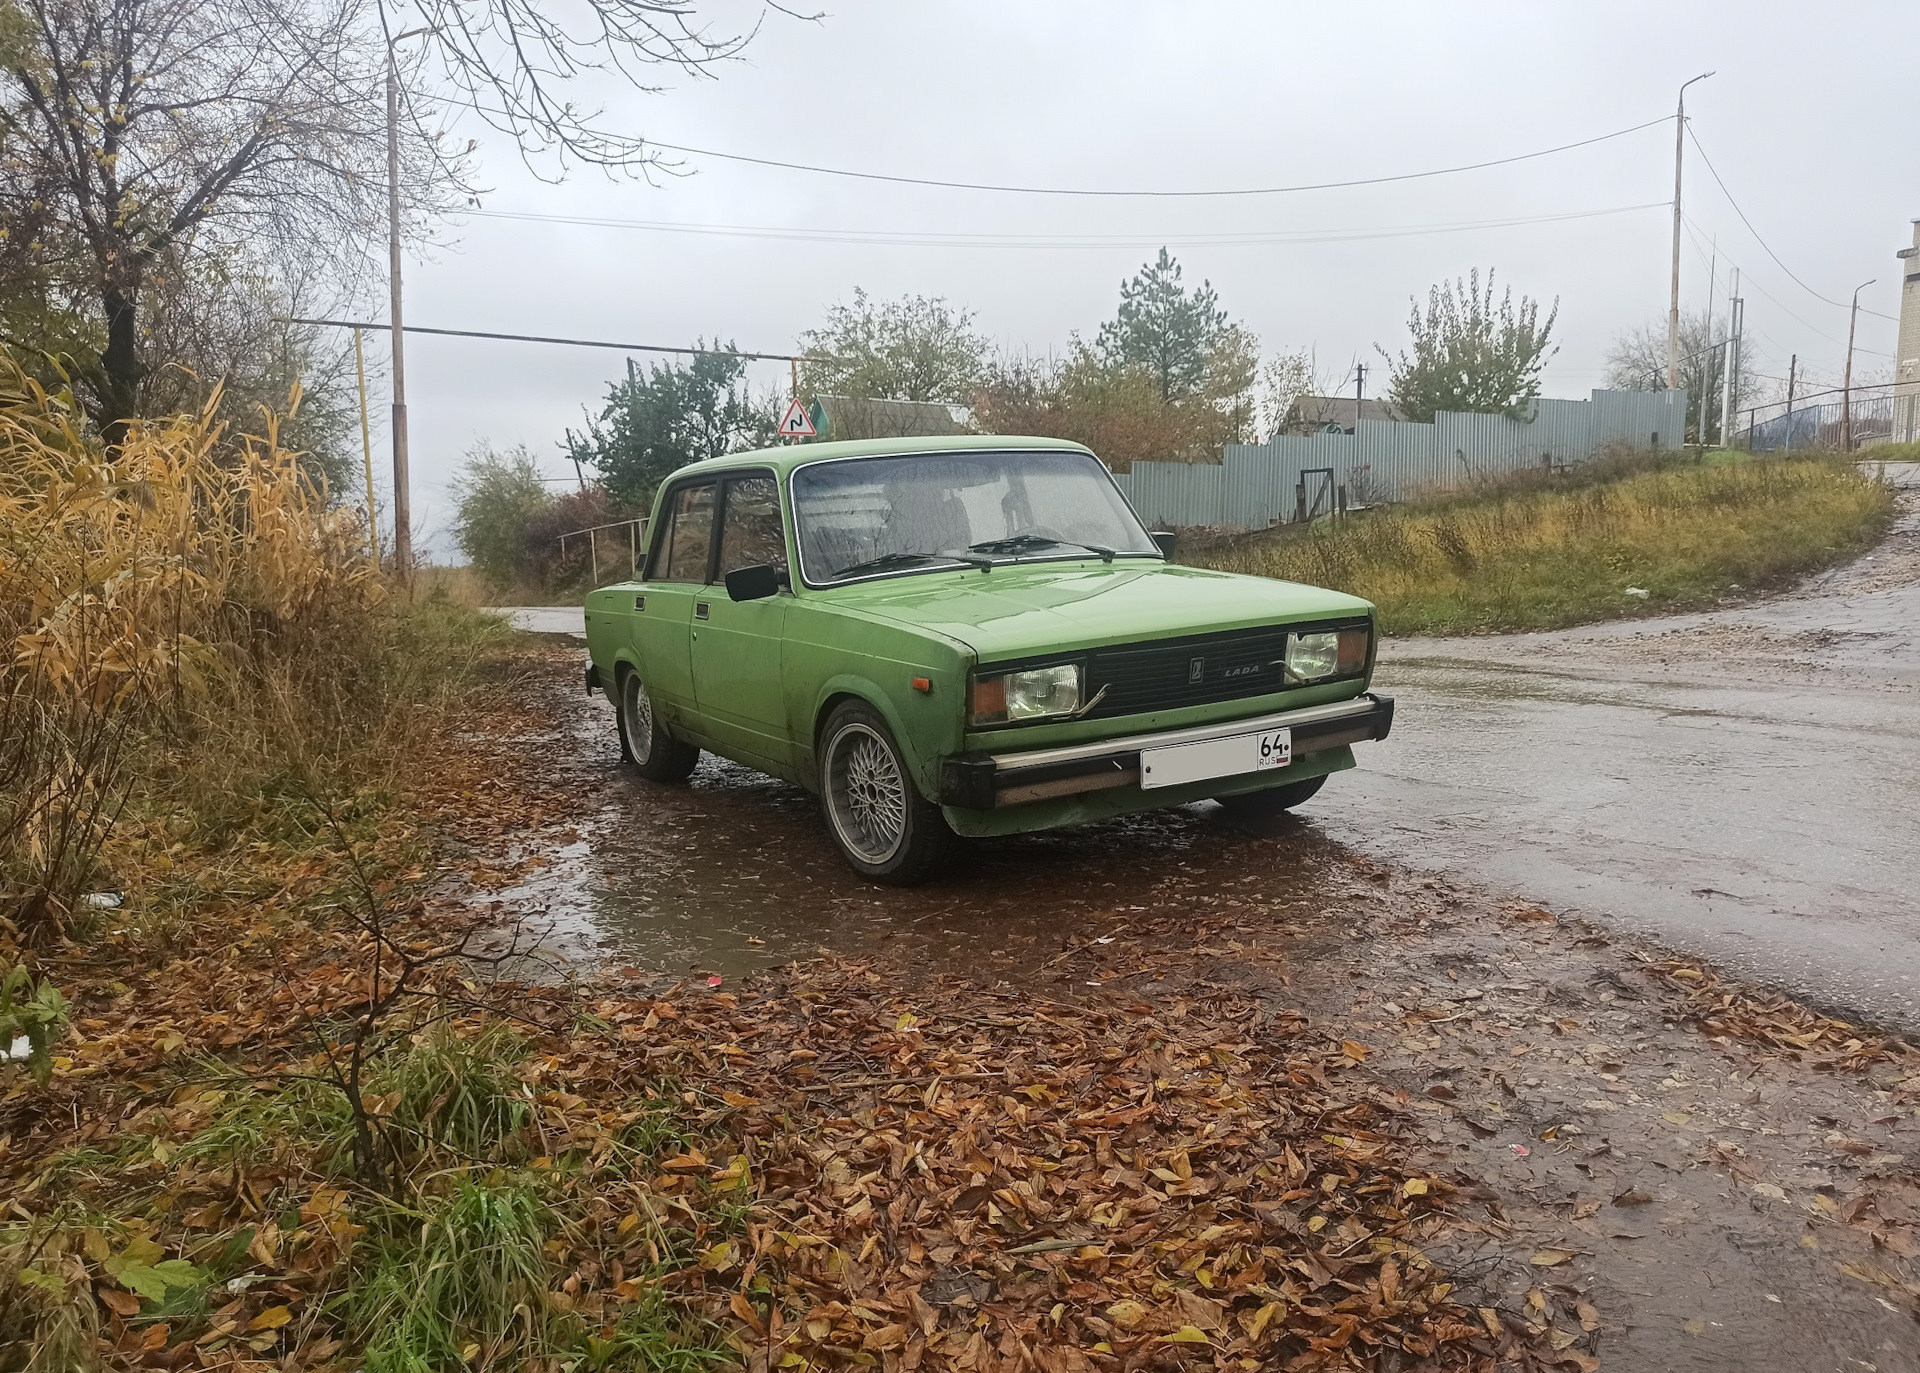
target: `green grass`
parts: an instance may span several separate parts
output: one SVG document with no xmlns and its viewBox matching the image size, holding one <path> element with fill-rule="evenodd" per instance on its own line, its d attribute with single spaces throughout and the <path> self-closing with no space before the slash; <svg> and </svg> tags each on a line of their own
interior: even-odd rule
<svg viewBox="0 0 1920 1373">
<path fill-rule="evenodd" d="M 710 1326 L 670 1304 L 657 1287 L 644 1289 L 610 1324 L 593 1327 L 555 1304 L 548 1288 L 556 1275 L 547 1257 L 549 1242 L 570 1232 L 562 1210 L 547 1193 L 556 1180 L 494 1175 L 483 1182 L 463 1177 L 447 1195 L 426 1201 L 417 1209 L 390 1207 L 353 1284 L 338 1303 L 342 1316 L 365 1339 L 365 1373 L 456 1373 L 461 1369 L 531 1367 L 555 1359 L 561 1366 L 626 1373 L 694 1373 L 728 1361 Z"/>
<path fill-rule="evenodd" d="M 1711 454 L 1704 460 L 1674 456 L 1595 462 L 1550 481 L 1531 473 L 1432 500 L 1361 513 L 1340 521 L 1258 535 L 1196 551 L 1189 560 L 1199 565 L 1332 587 L 1375 602 L 1385 634 L 1458 633 L 1534 630 L 1712 605 L 1729 596 L 1777 586 L 1865 550 L 1887 529 L 1895 507 L 1891 488 L 1847 462 L 1820 456 L 1753 457 Z"/>
<path fill-rule="evenodd" d="M 522 1357 L 547 1352 L 551 1315 L 547 1295 L 548 1267 L 542 1250 L 556 1219 L 539 1191 L 518 1183 L 490 1186 L 462 1180 L 451 1194 L 416 1216 L 402 1214 L 343 1302 L 349 1321 L 367 1340 L 364 1364 L 369 1373 L 434 1373 L 467 1365 L 483 1368 L 514 1366 Z"/>
<path fill-rule="evenodd" d="M 376 1076 L 374 1091 L 396 1094 L 388 1119 L 410 1136 L 409 1147 L 429 1153 L 441 1148 L 463 1159 L 491 1159 L 509 1148 L 531 1115 L 526 1086 L 515 1073 L 528 1048 L 525 1041 L 504 1026 L 494 1024 L 473 1037 L 462 1037 L 439 1025 L 420 1036 L 399 1059 Z"/>
</svg>

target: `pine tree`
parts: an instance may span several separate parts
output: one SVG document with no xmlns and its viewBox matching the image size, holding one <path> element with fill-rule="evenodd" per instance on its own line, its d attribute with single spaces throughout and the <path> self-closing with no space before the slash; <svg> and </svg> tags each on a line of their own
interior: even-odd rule
<svg viewBox="0 0 1920 1373">
<path fill-rule="evenodd" d="M 1162 402 L 1169 403 L 1195 395 L 1206 383 L 1210 359 L 1227 326 L 1226 312 L 1218 306 L 1217 294 L 1206 280 L 1190 294 L 1181 284 L 1181 268 L 1163 246 L 1156 261 L 1147 265 L 1131 280 L 1123 283 L 1117 317 L 1100 328 L 1095 344 L 1109 366 L 1144 366 L 1158 381 Z"/>
</svg>

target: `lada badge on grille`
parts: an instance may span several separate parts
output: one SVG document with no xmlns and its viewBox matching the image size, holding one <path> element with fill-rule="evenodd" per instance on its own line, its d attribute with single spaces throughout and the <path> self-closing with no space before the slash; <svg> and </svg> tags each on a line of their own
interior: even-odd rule
<svg viewBox="0 0 1920 1373">
<path fill-rule="evenodd" d="M 1190 684 L 1196 684 L 1203 681 L 1205 673 L 1205 659 L 1201 657 L 1195 657 L 1190 659 L 1188 667 L 1188 675 L 1187 679 Z"/>
</svg>

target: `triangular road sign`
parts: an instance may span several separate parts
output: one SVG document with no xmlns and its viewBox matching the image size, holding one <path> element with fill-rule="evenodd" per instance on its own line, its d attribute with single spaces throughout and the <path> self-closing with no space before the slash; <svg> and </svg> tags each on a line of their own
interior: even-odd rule
<svg viewBox="0 0 1920 1373">
<path fill-rule="evenodd" d="M 790 402 L 778 425 L 778 433 L 784 437 L 795 438 L 817 437 L 817 430 L 808 409 L 797 397 Z"/>
</svg>

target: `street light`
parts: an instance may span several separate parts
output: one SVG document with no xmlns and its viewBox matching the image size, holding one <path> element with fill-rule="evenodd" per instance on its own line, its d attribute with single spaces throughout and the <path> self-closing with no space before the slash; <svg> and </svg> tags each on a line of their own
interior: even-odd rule
<svg viewBox="0 0 1920 1373">
<path fill-rule="evenodd" d="M 1688 86 L 1712 76 L 1715 72 L 1709 71 L 1684 82 L 1679 90 L 1676 114 L 1675 188 L 1673 206 L 1672 262 L 1668 344 L 1668 389 L 1675 389 L 1678 385 L 1678 371 L 1681 234 L 1682 229 L 1681 196 L 1681 182 L 1684 128 L 1684 92 Z"/>
<path fill-rule="evenodd" d="M 398 137 L 399 94 L 395 50 L 401 41 L 433 31 L 429 25 L 392 36 L 388 41 L 386 96 L 390 276 L 390 329 L 392 372 L 392 440 L 394 476 L 395 574 L 402 579 L 409 578 L 412 567 L 407 413 L 405 396 Z"/>
<path fill-rule="evenodd" d="M 1858 307 L 1858 294 L 1866 287 L 1876 283 L 1877 279 L 1872 279 L 1854 288 L 1850 316 L 1849 335 L 1843 386 L 1842 452 L 1852 452 L 1852 437 L 1850 404 L 1851 372 Z"/>
</svg>

